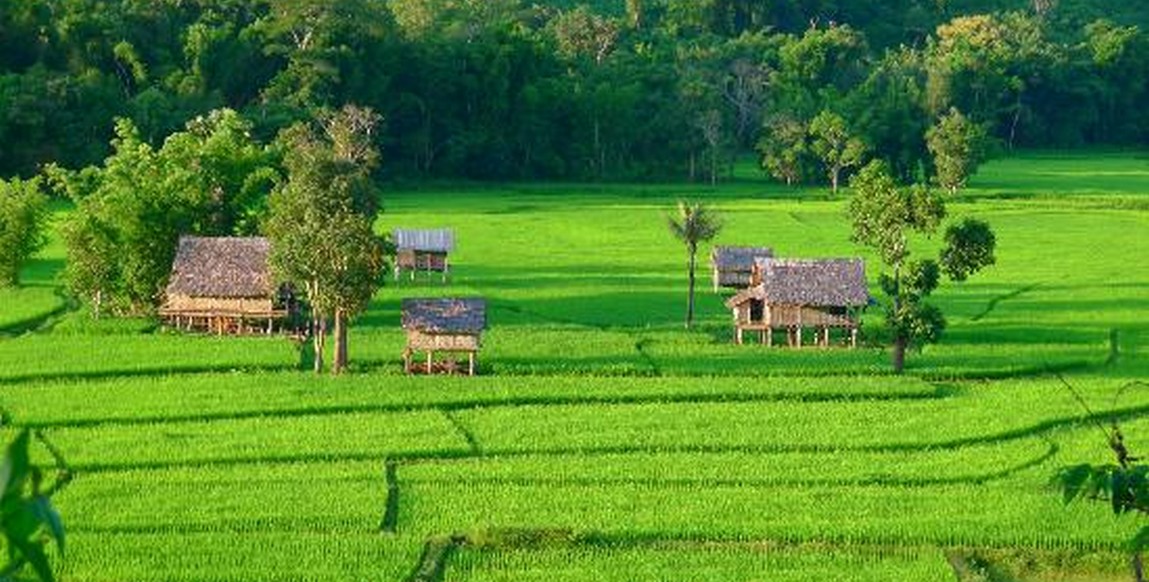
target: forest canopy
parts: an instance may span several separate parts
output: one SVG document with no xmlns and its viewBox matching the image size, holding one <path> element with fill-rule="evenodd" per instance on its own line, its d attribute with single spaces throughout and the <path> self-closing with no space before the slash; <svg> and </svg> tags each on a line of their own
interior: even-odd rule
<svg viewBox="0 0 1149 582">
<path fill-rule="evenodd" d="M 734 154 L 756 150 L 774 175 L 789 182 L 828 182 L 834 174 L 825 170 L 809 124 L 821 116 L 905 180 L 934 173 L 924 134 L 944 114 L 956 108 L 1001 147 L 1119 145 L 1143 143 L 1149 133 L 1147 98 L 1149 8 L 1138 2 L 1101 3 L 1084 0 L 767 0 L 599 0 L 595 2 L 504 0 L 0 0 L 0 177 L 31 176 L 51 162 L 73 169 L 97 163 L 108 155 L 118 118 L 130 120 L 142 141 L 157 146 L 192 120 L 224 107 L 240 112 L 260 142 L 315 112 L 354 103 L 380 112 L 383 122 L 377 136 L 386 162 L 380 171 L 393 176 L 479 178 L 714 178 Z"/>
</svg>

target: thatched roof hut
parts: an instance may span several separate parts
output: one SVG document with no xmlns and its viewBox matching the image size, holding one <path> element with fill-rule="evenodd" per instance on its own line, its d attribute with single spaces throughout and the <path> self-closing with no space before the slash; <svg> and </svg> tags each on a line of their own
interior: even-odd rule
<svg viewBox="0 0 1149 582">
<path fill-rule="evenodd" d="M 455 249 L 455 238 L 454 231 L 450 229 L 409 229 L 395 228 L 392 233 L 393 241 L 396 246 L 395 278 L 398 279 L 402 271 L 409 271 L 413 280 L 417 271 L 441 273 L 445 282 L 449 271 L 449 262 L 448 255 Z"/>
<path fill-rule="evenodd" d="M 269 297 L 274 290 L 268 262 L 270 247 L 268 239 L 261 237 L 210 237 L 182 236 L 179 242 L 166 292 L 166 296 L 221 297 L 238 298 Z"/>
<path fill-rule="evenodd" d="M 774 256 L 773 249 L 766 247 L 734 246 L 714 246 L 711 255 L 712 279 L 715 292 L 721 287 L 744 289 L 750 286 L 752 272 L 755 264 L 755 260 L 761 258 L 770 258 Z"/>
<path fill-rule="evenodd" d="M 755 261 L 754 283 L 759 284 L 765 296 L 774 304 L 829 306 L 862 306 L 867 304 L 870 298 L 865 278 L 864 263 L 861 259 L 783 259 L 763 258 Z"/>
<path fill-rule="evenodd" d="M 270 332 L 275 320 L 287 316 L 286 310 L 275 308 L 277 290 L 270 272 L 269 262 L 270 242 L 263 237 L 207 237 L 185 236 L 180 238 L 160 315 L 178 328 L 199 329 L 221 333 L 245 333 L 257 330 Z"/>
<path fill-rule="evenodd" d="M 849 330 L 851 344 L 856 344 L 857 311 L 867 305 L 870 300 L 865 278 L 864 263 L 861 259 L 757 259 L 752 279 L 753 286 L 740 292 L 725 302 L 732 311 L 735 319 L 736 341 L 742 343 L 743 331 L 754 330 L 763 332 L 766 343 L 772 343 L 772 329 L 786 329 L 790 335 L 790 344 L 801 345 L 801 328 L 814 328 L 819 334 L 819 343 L 829 344 L 829 329 L 834 328 Z"/>
<path fill-rule="evenodd" d="M 407 344 L 403 354 L 405 368 L 408 373 L 461 372 L 455 359 L 457 354 L 466 354 L 468 359 L 466 374 L 474 375 L 478 351 L 481 347 L 481 335 L 486 326 L 486 301 L 479 298 L 414 298 L 402 300 L 402 326 L 407 334 Z M 416 363 L 413 358 L 414 352 L 425 352 L 425 360 Z M 437 362 L 436 354 L 441 356 Z"/>
</svg>

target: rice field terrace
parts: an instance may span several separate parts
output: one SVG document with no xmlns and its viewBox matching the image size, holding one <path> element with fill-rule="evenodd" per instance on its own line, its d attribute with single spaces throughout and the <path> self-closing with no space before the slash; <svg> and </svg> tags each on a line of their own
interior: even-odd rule
<svg viewBox="0 0 1149 582">
<path fill-rule="evenodd" d="M 686 251 L 666 230 L 666 213 L 680 196 L 707 201 L 725 218 L 719 244 L 762 244 L 784 257 L 864 257 L 873 294 L 882 268 L 874 256 L 850 242 L 844 197 L 768 184 L 749 171 L 718 187 L 671 185 L 442 184 L 389 188 L 378 227 L 451 227 L 458 233 L 452 280 L 389 281 L 350 332 L 351 373 L 338 379 L 302 371 L 300 346 L 285 337 L 235 338 L 183 334 L 146 320 L 100 319 L 68 309 L 57 275 L 66 257 L 55 239 L 25 271 L 26 287 L 0 293 L 0 406 L 6 426 L 38 427 L 64 454 L 76 477 L 55 499 L 69 533 L 60 579 L 95 582 L 300 580 L 445 581 L 746 581 L 1129 580 L 1125 543 L 1146 521 L 1137 515 L 1115 518 L 1106 504 L 1065 504 L 1050 479 L 1064 465 L 1111 461 L 1104 437 L 1061 378 L 1073 385 L 1099 420 L 1120 422 L 1133 455 L 1149 450 L 1149 333 L 1149 158 L 1135 154 L 1027 155 L 990 163 L 949 207 L 952 215 L 984 217 L 998 234 L 998 263 L 963 284 L 945 283 L 932 297 L 950 323 L 940 343 L 910 354 L 905 375 L 891 375 L 879 307 L 864 315 L 860 348 L 734 346 L 729 311 L 700 277 L 697 326 L 684 330 Z M 399 304 L 403 297 L 482 296 L 489 304 L 477 378 L 405 376 Z M 922 239 L 913 248 L 923 254 L 939 243 Z"/>
</svg>

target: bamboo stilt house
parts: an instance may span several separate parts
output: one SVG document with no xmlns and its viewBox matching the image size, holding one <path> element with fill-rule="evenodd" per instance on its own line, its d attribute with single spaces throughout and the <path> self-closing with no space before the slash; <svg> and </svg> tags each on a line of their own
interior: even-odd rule
<svg viewBox="0 0 1149 582">
<path fill-rule="evenodd" d="M 440 273 L 445 283 L 450 271 L 449 254 L 455 249 L 455 237 L 452 229 L 431 229 L 427 230 L 407 229 L 393 229 L 393 240 L 396 246 L 396 259 L 394 269 L 394 276 L 397 281 L 403 272 L 408 271 L 413 281 L 417 272 Z"/>
<path fill-rule="evenodd" d="M 289 312 L 283 305 L 290 302 L 290 298 L 280 296 L 273 282 L 268 261 L 270 243 L 265 237 L 205 237 L 185 236 L 180 238 L 164 300 L 158 312 L 167 324 L 179 329 L 194 330 L 225 334 L 274 333 L 277 324 L 288 318 Z"/>
<path fill-rule="evenodd" d="M 486 325 L 486 301 L 478 298 L 438 298 L 434 299 L 404 299 L 402 303 L 402 326 L 407 335 L 407 343 L 403 353 L 404 366 L 407 373 L 458 373 L 475 374 L 477 363 L 477 355 L 481 347 L 481 334 Z M 464 354 L 467 358 L 465 370 L 457 358 Z M 422 352 L 422 357 L 415 359 L 416 354 Z"/>
<path fill-rule="evenodd" d="M 734 316 L 735 342 L 742 345 L 746 331 L 759 332 L 762 343 L 773 345 L 775 330 L 786 332 L 787 345 L 798 347 L 803 346 L 803 329 L 814 331 L 814 344 L 825 347 L 830 345 L 831 330 L 842 330 L 846 342 L 852 347 L 857 346 L 858 314 L 870 301 L 864 273 L 864 262 L 859 259 L 758 259 L 752 277 L 752 286 L 726 301 Z"/>
<path fill-rule="evenodd" d="M 757 258 L 770 258 L 774 256 L 773 249 L 765 247 L 729 246 L 716 246 L 712 249 L 711 256 L 712 278 L 714 291 L 718 292 L 721 287 L 744 289 L 750 286 L 752 272 Z"/>
</svg>

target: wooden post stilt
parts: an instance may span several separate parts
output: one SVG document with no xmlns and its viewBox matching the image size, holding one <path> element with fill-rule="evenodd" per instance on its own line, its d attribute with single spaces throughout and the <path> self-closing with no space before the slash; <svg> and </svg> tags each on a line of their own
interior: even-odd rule
<svg viewBox="0 0 1149 582">
<path fill-rule="evenodd" d="M 426 367 L 426 374 L 432 374 L 433 355 L 433 351 L 428 350 L 427 354 Z"/>
<path fill-rule="evenodd" d="M 802 328 L 797 326 L 796 331 L 796 342 L 795 340 L 796 346 L 794 347 L 801 348 L 803 341 L 802 336 Z"/>
<path fill-rule="evenodd" d="M 857 328 L 850 328 L 850 348 L 856 348 L 857 344 Z"/>
<path fill-rule="evenodd" d="M 773 346 L 773 328 L 766 328 L 766 344 L 769 348 Z"/>
<path fill-rule="evenodd" d="M 740 326 L 736 327 L 735 341 L 737 345 L 743 345 L 743 328 Z"/>
<path fill-rule="evenodd" d="M 475 373 L 475 352 L 472 351 L 468 353 L 468 375 L 472 377 Z"/>
</svg>

